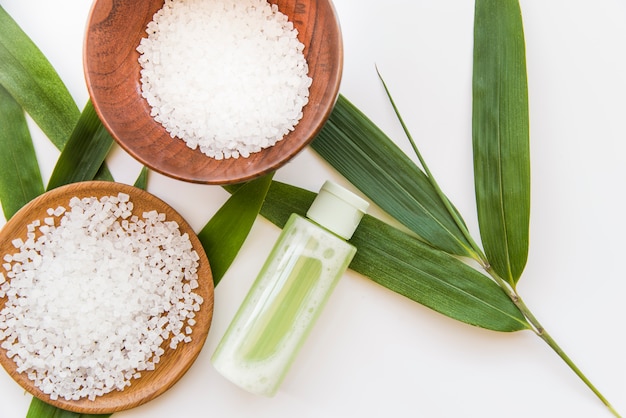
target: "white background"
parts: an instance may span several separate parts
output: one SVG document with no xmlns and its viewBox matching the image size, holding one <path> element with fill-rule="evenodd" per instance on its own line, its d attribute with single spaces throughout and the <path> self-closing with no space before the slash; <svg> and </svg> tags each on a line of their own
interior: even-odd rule
<svg viewBox="0 0 626 418">
<path fill-rule="evenodd" d="M 611 417 L 610 413 L 541 340 L 531 333 L 499 334 L 458 323 L 393 293 L 350 271 L 340 283 L 279 393 L 272 400 L 250 395 L 230 384 L 213 370 L 209 358 L 280 230 L 260 217 L 235 263 L 216 290 L 214 321 L 206 345 L 192 369 L 168 392 L 149 404 L 115 415 L 119 418 L 205 416 L 232 417 L 508 417 Z M 528 265 L 519 286 L 520 294 L 549 331 L 618 410 L 626 415 L 626 358 L 624 297 L 626 293 L 624 200 L 626 173 L 626 3 L 622 0 L 572 0 L 521 1 L 526 35 L 531 121 L 532 185 L 531 245 Z M 473 194 L 471 142 L 471 90 L 473 2 L 468 0 L 335 0 L 345 42 L 345 64 L 341 91 L 409 153 L 409 148 L 377 79 L 374 64 L 378 65 L 435 176 L 478 237 Z M 88 98 L 82 71 L 82 38 L 90 6 L 88 0 L 0 0 L 0 4 L 13 16 L 55 66 L 81 108 Z M 188 185 L 154 174 L 148 190 L 169 202 L 199 230 L 228 196 L 218 186 Z M 327 177 L 346 183 L 309 149 L 277 173 L 276 179 L 316 191 Z M 0 372 L 0 417 L 24 418 L 31 398 L 4 372 Z M 132 183 L 140 166 L 118 149 L 108 161 L 118 181 Z M 58 154 L 34 129 L 44 176 L 48 178 Z"/>
</svg>

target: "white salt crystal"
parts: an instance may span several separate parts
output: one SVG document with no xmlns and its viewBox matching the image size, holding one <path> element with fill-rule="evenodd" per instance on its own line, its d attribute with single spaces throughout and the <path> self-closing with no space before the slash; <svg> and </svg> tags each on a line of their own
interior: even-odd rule
<svg viewBox="0 0 626 418">
<path fill-rule="evenodd" d="M 140 55 L 142 94 L 150 106 L 152 117 L 164 126 L 171 136 L 182 138 L 190 149 L 198 148 L 207 156 L 217 159 L 245 157 L 273 145 L 296 126 L 302 117 L 302 109 L 308 102 L 311 80 L 308 76 L 308 65 L 302 52 L 305 46 L 297 39 L 297 32 L 284 14 L 265 0 L 230 0 L 214 1 L 192 0 L 168 0 L 146 27 L 147 38 L 143 38 L 137 48 Z"/>
</svg>

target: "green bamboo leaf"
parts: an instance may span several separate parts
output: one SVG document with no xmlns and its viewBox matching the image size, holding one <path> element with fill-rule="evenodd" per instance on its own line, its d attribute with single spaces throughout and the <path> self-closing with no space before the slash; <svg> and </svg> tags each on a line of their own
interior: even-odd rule
<svg viewBox="0 0 626 418">
<path fill-rule="evenodd" d="M 66 87 L 48 60 L 5 10 L 0 5 L 0 83 L 35 121 L 46 135 L 58 149 L 62 149 L 69 137 L 80 115 L 78 108 Z"/>
<path fill-rule="evenodd" d="M 141 171 L 134 184 L 134 187 L 140 188 L 141 189 L 146 190 L 147 188 L 149 173 L 149 169 L 145 166 L 143 166 Z"/>
<path fill-rule="evenodd" d="M 43 182 L 34 148 L 22 108 L 4 88 L 0 85 L 0 199 L 5 218 L 8 219 L 24 205 L 44 191 Z"/>
<path fill-rule="evenodd" d="M 70 183 L 94 179 L 101 169 L 113 143 L 113 139 L 102 124 L 90 100 L 89 100 L 82 113 L 69 140 L 63 149 L 56 164 L 48 184 L 48 190 Z"/>
<path fill-rule="evenodd" d="M 351 264 L 350 268 L 389 289 L 447 316 L 472 325 L 496 331 L 509 332 L 530 329 L 526 319 L 512 302 L 493 281 L 455 257 L 426 245 L 421 241 L 367 214 L 357 229 L 351 241 L 357 248 L 357 253 Z M 273 182 L 264 202 L 261 214 L 281 228 L 291 213 L 305 214 L 315 197 L 315 193 L 282 183 Z"/>
<path fill-rule="evenodd" d="M 204 227 L 198 235 L 211 265 L 214 282 L 217 285 L 235 258 L 249 233 L 262 205 L 274 174 L 272 173 L 251 181 L 238 188 L 233 194 Z"/>
<path fill-rule="evenodd" d="M 493 269 L 513 286 L 517 283 L 527 261 L 529 236 L 530 192 L 529 119 L 524 37 L 521 11 L 517 0 L 477 0 L 475 10 L 473 90 L 473 138 L 475 185 L 480 232 L 486 255 Z"/>
<path fill-rule="evenodd" d="M 431 245 L 453 254 L 464 256 L 471 256 L 473 251 L 463 232 L 458 226 L 426 175 L 370 119 L 344 97 L 340 95 L 329 119 L 311 145 L 314 150 L 318 153 L 354 185 L 380 207 Z"/>
<path fill-rule="evenodd" d="M 100 167 L 98 171 L 92 180 L 110 181 L 114 181 L 114 179 L 112 175 L 107 166 L 106 162 L 104 162 Z"/>
<path fill-rule="evenodd" d="M 476 270 L 449 254 L 432 248 L 402 232 L 372 217 L 366 217 L 363 221 L 363 226 L 353 238 L 352 242 L 359 250 L 352 263 L 351 268 L 387 288 L 449 317 L 469 324 L 496 331 L 507 332 L 530 329 L 526 319 L 496 283 Z"/>
<path fill-rule="evenodd" d="M 90 414 L 81 414 L 63 410 L 48 404 L 42 401 L 37 398 L 33 397 L 26 418 L 107 418 L 111 416 L 111 414 L 96 415 Z"/>
<path fill-rule="evenodd" d="M 387 94 L 388 98 L 405 133 L 416 155 L 427 178 L 443 204 L 461 232 L 463 233 L 466 240 L 472 247 L 475 254 L 473 258 L 480 263 L 484 265 L 484 257 L 481 250 L 475 242 L 470 233 L 461 215 L 441 189 L 431 172 L 425 160 L 422 156 L 407 126 L 404 121 L 382 76 L 377 68 L 379 77 Z"/>
</svg>

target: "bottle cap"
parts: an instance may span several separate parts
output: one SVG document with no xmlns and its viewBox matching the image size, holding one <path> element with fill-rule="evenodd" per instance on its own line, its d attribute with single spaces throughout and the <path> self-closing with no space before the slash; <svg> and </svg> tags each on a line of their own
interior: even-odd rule
<svg viewBox="0 0 626 418">
<path fill-rule="evenodd" d="M 312 220 L 345 239 L 351 238 L 359 223 L 369 206 L 369 203 L 346 189 L 330 181 L 326 181 L 320 190 L 318 195 L 307 212 L 307 217 Z"/>
</svg>

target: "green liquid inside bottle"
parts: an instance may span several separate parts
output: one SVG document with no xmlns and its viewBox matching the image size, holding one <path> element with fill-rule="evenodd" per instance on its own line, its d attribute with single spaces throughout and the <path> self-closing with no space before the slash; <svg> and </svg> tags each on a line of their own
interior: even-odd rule
<svg viewBox="0 0 626 418">
<path fill-rule="evenodd" d="M 281 341 L 296 327 L 296 321 L 301 315 L 301 311 L 306 305 L 306 301 L 320 277 L 322 269 L 322 263 L 317 259 L 303 256 L 298 259 L 292 269 L 284 273 L 287 277 L 278 281 L 285 283 L 282 288 L 275 289 L 274 294 L 270 295 L 266 305 L 266 309 L 261 316 L 257 318 L 253 327 L 254 331 L 249 337 L 241 348 L 242 358 L 252 361 L 261 361 L 275 354 L 279 350 Z"/>
</svg>

